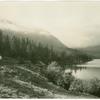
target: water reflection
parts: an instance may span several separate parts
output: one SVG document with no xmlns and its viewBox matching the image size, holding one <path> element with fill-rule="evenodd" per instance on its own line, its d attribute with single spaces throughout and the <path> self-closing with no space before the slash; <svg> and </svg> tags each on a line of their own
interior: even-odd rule
<svg viewBox="0 0 100 100">
<path fill-rule="evenodd" d="M 77 78 L 85 80 L 87 80 L 91 79 L 96 78 L 100 79 L 100 59 L 96 59 L 94 60 L 89 62 L 83 65 L 71 66 L 68 67 L 67 65 L 67 70 L 66 68 L 65 73 L 69 72 L 73 73 L 71 74 L 73 75 Z"/>
<path fill-rule="evenodd" d="M 81 71 L 87 68 L 84 66 L 82 67 L 77 67 L 70 69 L 73 71 L 74 71 L 76 74 L 78 70 Z"/>
<path fill-rule="evenodd" d="M 71 72 L 74 73 L 72 72 L 77 73 L 77 71 L 81 71 L 86 69 L 88 68 L 84 66 L 78 67 L 80 66 L 71 66 L 65 70 L 66 74 L 67 72 Z"/>
</svg>

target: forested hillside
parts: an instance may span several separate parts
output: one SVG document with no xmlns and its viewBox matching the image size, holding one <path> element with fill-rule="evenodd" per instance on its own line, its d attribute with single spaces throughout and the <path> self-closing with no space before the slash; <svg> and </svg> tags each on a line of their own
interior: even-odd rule
<svg viewBox="0 0 100 100">
<path fill-rule="evenodd" d="M 70 49 L 69 49 L 71 53 L 72 54 L 68 54 L 66 53 L 67 49 L 64 49 L 64 51 L 57 52 L 52 45 L 50 48 L 50 45 L 42 45 L 44 44 L 40 42 L 36 43 L 33 38 L 33 40 L 26 36 L 24 37 L 23 35 L 23 37 L 17 34 L 18 35 L 12 35 L 12 36 L 8 34 L 3 34 L 3 32 L 4 31 L 0 30 L 0 52 L 1 56 L 6 57 L 10 57 L 15 58 L 19 60 L 29 60 L 33 62 L 34 63 L 38 63 L 36 62 L 41 61 L 45 63 L 46 64 L 48 64 L 52 62 L 52 61 L 56 61 L 59 65 L 64 66 L 68 64 L 75 64 L 87 61 L 91 59 L 88 55 L 82 53 L 76 50 L 77 51 Z"/>
<path fill-rule="evenodd" d="M 80 50 L 87 53 L 89 55 L 94 57 L 95 58 L 99 59 L 100 57 L 100 45 L 93 45 L 95 46 L 91 46 L 84 48 L 78 49 Z"/>
</svg>

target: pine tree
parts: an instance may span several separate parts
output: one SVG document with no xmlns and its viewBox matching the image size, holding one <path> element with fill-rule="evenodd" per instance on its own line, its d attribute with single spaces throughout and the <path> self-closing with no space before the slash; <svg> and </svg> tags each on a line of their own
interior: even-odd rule
<svg viewBox="0 0 100 100">
<path fill-rule="evenodd" d="M 0 54 L 2 54 L 2 50 L 3 42 L 2 44 L 3 37 L 1 29 L 0 31 Z"/>
<path fill-rule="evenodd" d="M 10 56 L 11 54 L 11 49 L 10 45 L 11 47 L 10 43 L 10 39 L 8 35 L 6 35 L 5 37 L 4 35 L 4 40 L 3 47 L 4 55 L 6 56 Z"/>
</svg>

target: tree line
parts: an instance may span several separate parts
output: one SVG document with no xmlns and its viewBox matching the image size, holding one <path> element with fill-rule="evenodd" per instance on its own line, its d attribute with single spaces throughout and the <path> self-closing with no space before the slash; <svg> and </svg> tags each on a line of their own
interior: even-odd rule
<svg viewBox="0 0 100 100">
<path fill-rule="evenodd" d="M 33 63 L 38 63 L 36 62 L 41 61 L 45 63 L 46 64 L 48 64 L 52 62 L 52 61 L 56 61 L 59 65 L 64 66 L 67 64 L 76 64 L 82 61 L 84 62 L 90 59 L 90 57 L 85 54 L 79 53 L 81 54 L 76 55 L 72 55 L 74 54 L 68 56 L 66 53 L 67 52 L 58 53 L 53 50 L 53 47 L 49 47 L 48 45 L 46 46 L 44 46 L 40 43 L 36 44 L 35 41 L 31 40 L 27 37 L 20 37 L 14 36 L 10 37 L 9 35 L 4 35 L 2 31 L 0 29 L 0 55 L 2 55 L 4 57 L 10 57 L 15 58 L 19 60 L 29 60 Z"/>
</svg>

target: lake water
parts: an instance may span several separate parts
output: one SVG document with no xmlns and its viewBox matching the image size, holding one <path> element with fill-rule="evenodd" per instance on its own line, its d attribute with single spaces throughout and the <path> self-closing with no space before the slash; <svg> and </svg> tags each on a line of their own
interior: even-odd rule
<svg viewBox="0 0 100 100">
<path fill-rule="evenodd" d="M 89 62 L 82 65 L 77 65 L 77 69 L 76 67 L 74 68 L 72 68 L 66 69 L 66 73 L 68 71 L 72 71 L 72 73 L 75 77 L 80 79 L 87 80 L 91 79 L 96 78 L 100 79 L 100 59 L 94 59 L 94 60 Z"/>
</svg>

